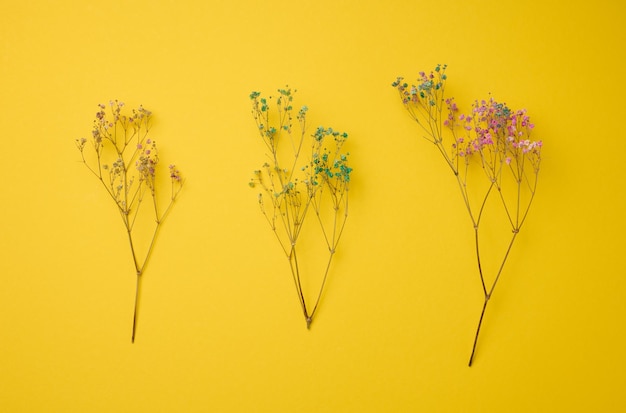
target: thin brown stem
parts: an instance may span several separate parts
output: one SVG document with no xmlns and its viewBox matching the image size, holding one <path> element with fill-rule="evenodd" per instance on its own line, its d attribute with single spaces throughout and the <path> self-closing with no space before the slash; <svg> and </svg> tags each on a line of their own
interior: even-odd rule
<svg viewBox="0 0 626 413">
<path fill-rule="evenodd" d="M 513 235 L 507 249 L 496 276 L 490 290 L 488 295 L 491 296 L 502 273 L 503 269 L 513 245 L 513 244 L 519 232 L 517 229 L 513 231 Z"/>
<path fill-rule="evenodd" d="M 300 274 L 297 257 L 296 253 L 295 246 L 293 246 L 289 257 L 290 265 L 291 270 L 296 289 L 301 306 L 305 319 L 308 320 L 309 316 L 308 314 L 305 300 L 303 290 L 301 283 Z M 310 323 L 307 320 L 307 327 Z"/>
<path fill-rule="evenodd" d="M 489 296 L 485 295 L 485 299 L 483 305 L 480 317 L 476 331 L 474 340 L 471 354 L 468 365 L 470 368 L 472 365 L 475 354 L 476 349 L 480 331 L 485 312 L 489 300 Z"/>
<path fill-rule="evenodd" d="M 134 343 L 135 339 L 137 322 L 138 316 L 138 307 L 140 291 L 141 279 L 141 273 L 137 271 L 136 280 L 136 286 L 134 306 L 133 317 L 132 331 L 131 342 Z"/>
<path fill-rule="evenodd" d="M 480 256 L 479 239 L 478 227 L 477 224 L 474 228 L 475 236 L 475 246 L 477 262 L 480 279 L 484 294 L 487 295 L 487 291 L 485 283 L 484 276 L 482 270 L 481 260 Z"/>
<path fill-rule="evenodd" d="M 484 301 L 483 306 L 477 328 L 475 335 L 472 351 L 469 362 L 469 365 L 471 368 L 477 345 L 479 335 L 485 311 L 488 303 L 493 293 L 497 283 L 502 273 L 505 264 L 507 260 L 513 244 L 519 231 L 514 231 L 512 238 L 508 246 L 507 250 L 499 268 L 498 272 L 490 289 L 488 293 L 485 289 L 484 283 L 483 281 Z M 477 246 L 477 256 L 478 254 L 478 244 Z M 479 260 L 479 269 L 480 267 L 480 258 Z M 481 281 L 483 280 L 481 272 Z"/>
<path fill-rule="evenodd" d="M 132 233 L 128 226 L 127 227 L 127 233 L 130 247 L 133 260 L 133 263 L 135 267 L 136 273 L 140 273 L 141 272 L 141 268 L 138 261 L 137 260 L 137 255 L 135 251 L 134 244 L 132 237 Z"/>
<path fill-rule="evenodd" d="M 332 260 L 333 257 L 335 252 L 333 249 L 330 253 L 326 268 L 324 274 L 321 286 L 320 287 L 316 301 L 312 311 L 310 315 L 311 320 L 312 319 L 317 309 L 323 293 L 324 288 L 327 278 Z M 307 328 L 309 327 L 310 323 L 308 323 Z"/>
</svg>

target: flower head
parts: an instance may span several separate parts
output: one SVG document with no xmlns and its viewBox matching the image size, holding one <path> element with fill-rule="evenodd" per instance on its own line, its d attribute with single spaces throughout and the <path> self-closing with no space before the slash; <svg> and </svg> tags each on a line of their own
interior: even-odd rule
<svg viewBox="0 0 626 413">
<path fill-rule="evenodd" d="M 180 182 L 182 178 L 181 177 L 180 172 L 176 167 L 174 164 L 170 164 L 169 167 L 170 174 L 170 178 L 174 181 Z"/>
</svg>

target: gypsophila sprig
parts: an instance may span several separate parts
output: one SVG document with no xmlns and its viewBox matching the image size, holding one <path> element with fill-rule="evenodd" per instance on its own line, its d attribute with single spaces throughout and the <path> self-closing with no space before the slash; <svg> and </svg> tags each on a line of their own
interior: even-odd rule
<svg viewBox="0 0 626 413">
<path fill-rule="evenodd" d="M 271 106 L 272 97 L 264 97 L 258 92 L 251 92 L 252 111 L 260 137 L 266 148 L 268 160 L 254 175 L 250 182 L 250 187 L 262 189 L 258 195 L 258 202 L 262 212 L 288 260 L 299 302 L 309 329 L 318 308 L 336 249 L 342 235 L 348 214 L 348 195 L 352 170 L 348 161 L 349 154 L 342 150 L 348 137 L 347 133 L 320 126 L 311 134 L 307 134 L 307 122 L 308 106 L 303 106 L 296 112 L 293 106 L 294 91 L 287 87 L 278 91 L 278 96 Z M 299 262 L 297 251 L 301 251 L 301 234 L 306 218 L 315 213 L 327 251 L 326 264 L 321 282 L 312 302 L 307 302 L 302 274 L 302 266 Z"/>
<path fill-rule="evenodd" d="M 76 139 L 76 145 L 81 154 L 83 163 L 102 185 L 114 203 L 122 221 L 128 239 L 136 276 L 136 282 L 131 342 L 135 339 L 141 279 L 152 252 L 160 228 L 171 209 L 182 187 L 183 183 L 180 172 L 174 164 L 169 165 L 170 194 L 162 199 L 158 196 L 159 159 L 156 142 L 148 137 L 152 113 L 141 106 L 127 114 L 123 111 L 124 103 L 117 100 L 109 102 L 109 106 L 99 103 L 90 138 Z M 137 231 L 147 229 L 138 222 L 142 221 L 141 216 L 146 220 L 149 241 L 144 253 L 140 254 L 137 244 Z"/>
<path fill-rule="evenodd" d="M 437 65 L 431 73 L 420 72 L 416 84 L 409 84 L 400 76 L 392 84 L 397 90 L 404 106 L 413 120 L 420 126 L 424 138 L 435 145 L 454 174 L 461 192 L 463 201 L 469 214 L 474 231 L 474 246 L 484 299 L 468 365 L 472 364 L 485 311 L 500 277 L 513 245 L 525 221 L 536 192 L 541 159 L 542 141 L 534 140 L 530 137 L 534 127 L 525 109 L 512 111 L 507 105 L 491 98 L 474 102 L 471 113 L 461 114 L 453 98 L 447 98 L 444 94 L 447 77 L 445 65 Z M 491 282 L 487 281 L 481 256 L 481 246 L 479 242 L 479 231 L 488 203 L 493 197 L 497 200 L 496 204 L 502 208 L 503 224 L 511 230 L 511 236 L 502 259 Z M 477 167 L 483 170 L 478 176 L 482 182 L 477 181 L 473 170 Z"/>
</svg>

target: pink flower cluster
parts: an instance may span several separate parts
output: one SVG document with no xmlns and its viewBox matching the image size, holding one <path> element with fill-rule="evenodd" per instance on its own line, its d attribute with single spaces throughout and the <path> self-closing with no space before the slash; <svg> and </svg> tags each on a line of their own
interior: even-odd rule
<svg viewBox="0 0 626 413">
<path fill-rule="evenodd" d="M 463 157 L 469 156 L 475 153 L 480 153 L 484 155 L 487 151 L 499 155 L 495 160 L 502 161 L 510 165 L 513 160 L 520 162 L 522 157 L 526 155 L 533 161 L 538 161 L 543 141 L 534 141 L 530 139 L 531 132 L 534 127 L 525 109 L 513 111 L 504 104 L 491 98 L 487 101 L 483 100 L 474 103 L 471 115 L 458 114 L 458 108 L 453 99 L 447 99 L 446 104 L 449 112 L 444 124 L 455 132 L 456 140 L 452 147 L 454 154 Z M 464 131 L 465 136 L 457 135 L 455 129 L 460 126 Z"/>
<path fill-rule="evenodd" d="M 106 132 L 119 122 L 123 129 L 125 129 L 130 125 L 139 125 L 142 121 L 147 120 L 152 115 L 151 111 L 144 109 L 141 105 L 136 109 L 132 109 L 132 115 L 128 116 L 121 113 L 122 109 L 125 105 L 124 102 L 116 100 L 110 100 L 109 104 L 112 115 L 112 121 L 107 119 L 106 110 L 106 104 L 99 104 L 98 106 L 100 110 L 96 113 L 96 124 L 93 133 L 94 138 L 98 138 L 102 133 L 102 131 Z"/>
<path fill-rule="evenodd" d="M 94 122 L 94 127 L 92 132 L 93 138 L 100 142 L 102 138 L 102 131 L 107 131 L 114 126 L 113 122 L 107 119 L 105 109 L 105 104 L 99 104 L 98 106 L 100 110 L 96 114 L 96 119 Z"/>
<path fill-rule="evenodd" d="M 170 178 L 173 180 L 171 181 L 181 182 L 182 179 L 179 171 L 174 164 L 170 164 L 169 166 L 170 174 Z"/>
<path fill-rule="evenodd" d="M 147 139 L 145 148 L 142 144 L 137 145 L 137 149 L 141 151 L 138 159 L 135 164 L 140 176 L 140 180 L 144 181 L 145 180 L 150 188 L 154 190 L 154 183 L 156 172 L 156 166 L 158 163 L 158 158 L 156 148 L 156 143 L 150 139 Z"/>
<path fill-rule="evenodd" d="M 474 154 L 478 154 L 493 167 L 503 162 L 510 165 L 515 161 L 519 166 L 526 160 L 530 161 L 536 171 L 538 169 L 542 142 L 530 140 L 530 134 L 534 127 L 525 109 L 513 111 L 504 104 L 491 99 L 474 102 L 471 114 L 459 114 L 459 109 L 453 98 L 446 98 L 445 103 L 449 113 L 442 123 L 453 132 L 452 157 L 468 157 Z M 432 122 L 439 123 L 436 119 L 444 100 L 443 92 L 447 78 L 445 71 L 447 65 L 437 65 L 431 73 L 419 72 L 416 84 L 409 85 L 400 76 L 392 84 L 398 91 L 403 103 L 413 118 L 424 127 Z M 432 136 L 432 143 L 440 144 L 444 138 L 438 133 Z"/>
</svg>

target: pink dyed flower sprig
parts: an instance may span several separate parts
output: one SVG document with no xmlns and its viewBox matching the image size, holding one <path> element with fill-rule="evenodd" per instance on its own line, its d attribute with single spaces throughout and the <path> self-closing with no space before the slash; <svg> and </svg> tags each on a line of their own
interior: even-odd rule
<svg viewBox="0 0 626 413">
<path fill-rule="evenodd" d="M 76 139 L 76 144 L 81 154 L 83 163 L 102 185 L 114 203 L 122 221 L 130 246 L 136 277 L 136 283 L 131 342 L 135 339 L 141 279 L 152 252 L 160 228 L 168 214 L 183 184 L 179 170 L 173 164 L 169 166 L 169 189 L 160 187 L 157 178 L 162 176 L 156 142 L 148 136 L 152 113 L 141 106 L 127 114 L 123 114 L 124 102 L 109 101 L 109 105 L 99 104 L 90 139 L 84 138 Z M 149 242 L 143 249 L 137 245 L 137 231 L 147 234 Z M 159 198 L 161 188 L 169 192 L 167 197 Z"/>
<path fill-rule="evenodd" d="M 392 84 L 397 90 L 404 106 L 410 116 L 420 127 L 424 138 L 434 144 L 452 171 L 459 186 L 464 204 L 469 214 L 474 231 L 474 245 L 484 300 L 468 365 L 472 364 L 485 311 L 500 277 L 513 245 L 525 221 L 536 192 L 541 160 L 542 141 L 531 140 L 531 133 L 534 129 L 526 110 L 512 110 L 506 104 L 498 102 L 492 98 L 474 102 L 472 110 L 469 114 L 461 114 L 453 98 L 446 98 L 444 94 L 447 77 L 445 65 L 438 65 L 431 73 L 420 72 L 416 83 L 409 85 L 400 76 Z M 497 208 L 501 211 L 493 211 L 494 215 L 503 217 L 501 225 L 511 231 L 511 236 L 499 265 L 491 277 L 487 277 L 481 251 L 484 247 L 479 243 L 479 233 L 485 212 Z"/>
</svg>

